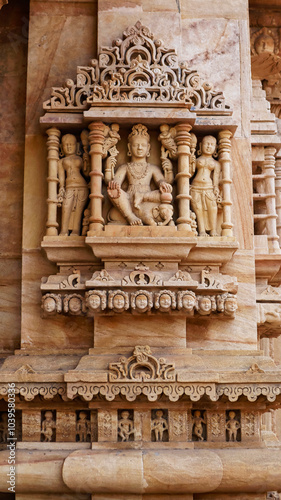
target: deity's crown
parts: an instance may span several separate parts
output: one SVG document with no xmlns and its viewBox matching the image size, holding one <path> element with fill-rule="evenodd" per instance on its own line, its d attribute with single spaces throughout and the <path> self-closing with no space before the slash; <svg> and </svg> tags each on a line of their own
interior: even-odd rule
<svg viewBox="0 0 281 500">
<path fill-rule="evenodd" d="M 137 124 L 132 127 L 132 131 L 128 138 L 129 142 L 133 137 L 140 136 L 146 138 L 149 142 L 150 138 L 150 137 L 147 131 L 148 130 L 146 126 L 141 124 Z"/>
</svg>

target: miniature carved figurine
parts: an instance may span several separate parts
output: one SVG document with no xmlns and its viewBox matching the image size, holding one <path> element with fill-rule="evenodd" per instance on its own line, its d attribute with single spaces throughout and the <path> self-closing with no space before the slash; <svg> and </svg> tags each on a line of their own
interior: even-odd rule
<svg viewBox="0 0 281 500">
<path fill-rule="evenodd" d="M 237 441 L 237 432 L 239 428 L 240 430 L 240 424 L 237 420 L 236 418 L 236 414 L 234 411 L 230 411 L 229 414 L 229 419 L 226 423 L 226 429 L 228 433 L 228 441 Z"/>
<path fill-rule="evenodd" d="M 172 309 L 176 309 L 176 298 L 175 293 L 169 290 L 162 290 L 162 291 L 155 293 L 155 309 L 159 309 L 162 312 L 168 312 Z"/>
<path fill-rule="evenodd" d="M 135 434 L 135 431 L 134 427 L 133 422 L 130 418 L 130 415 L 128 411 L 123 411 L 121 414 L 121 418 L 118 423 L 118 435 L 121 439 L 122 442 L 128 441 L 131 435 Z"/>
<path fill-rule="evenodd" d="M 165 430 L 168 430 L 168 425 L 166 420 L 163 416 L 163 411 L 158 409 L 155 413 L 156 417 L 152 420 L 151 427 L 151 429 L 154 433 L 156 442 L 157 441 L 163 441 L 163 435 Z"/>
<path fill-rule="evenodd" d="M 59 192 L 58 197 L 58 201 L 62 206 L 62 219 L 60 235 L 68 235 L 70 230 L 72 235 L 80 235 L 81 217 L 87 201 L 89 192 L 86 180 L 80 173 L 81 169 L 87 175 L 87 154 L 85 151 L 82 159 L 77 153 L 78 147 L 76 137 L 71 134 L 67 134 L 62 137 L 62 149 L 64 156 L 58 163 Z"/>
<path fill-rule="evenodd" d="M 78 437 L 78 441 L 81 442 L 85 442 L 87 441 L 87 437 L 91 435 L 91 426 L 90 422 L 87 418 L 87 413 L 82 411 L 79 413 L 79 417 L 76 424 L 76 433 Z"/>
<path fill-rule="evenodd" d="M 109 309 L 111 309 L 115 312 L 120 313 L 124 311 L 125 310 L 129 309 L 129 296 L 127 292 L 123 292 L 122 290 L 117 290 L 109 292 L 108 297 L 108 305 Z"/>
<path fill-rule="evenodd" d="M 191 291 L 179 291 L 177 295 L 177 306 L 179 310 L 183 309 L 185 313 L 186 313 L 191 316 L 192 315 L 194 315 L 194 310 L 197 305 L 197 301 L 195 293 Z"/>
<path fill-rule="evenodd" d="M 128 224 L 133 225 L 158 225 L 151 210 L 160 204 L 169 203 L 172 201 L 172 186 L 166 182 L 161 170 L 158 166 L 147 163 L 147 158 L 150 154 L 150 138 L 147 129 L 143 124 L 134 125 L 131 133 L 128 139 L 128 156 L 132 156 L 132 161 L 119 167 L 113 179 L 108 184 L 107 192 L 112 204 L 118 209 L 119 214 L 111 208 L 109 215 L 109 221 L 113 223 L 123 222 L 120 218 L 120 213 Z M 128 187 L 126 192 L 121 188 L 125 179 L 128 183 Z M 152 179 L 158 188 L 157 190 L 152 190 L 151 185 Z"/>
<path fill-rule="evenodd" d="M 203 419 L 201 416 L 201 412 L 202 411 L 196 410 L 192 419 L 193 424 L 192 433 L 199 441 L 204 441 L 204 427 L 202 427 L 206 425 L 205 415 Z"/>
<path fill-rule="evenodd" d="M 53 420 L 53 415 L 52 411 L 46 411 L 44 416 L 45 418 L 42 423 L 41 430 L 41 434 L 45 435 L 44 436 L 44 441 L 47 442 L 51 442 L 52 440 L 53 435 L 53 431 L 56 427 L 56 423 L 54 419 Z"/>
<path fill-rule="evenodd" d="M 196 173 L 191 185 L 190 193 L 191 195 L 191 209 L 195 212 L 197 220 L 197 224 L 199 236 L 218 236 L 217 229 L 217 219 L 218 203 L 220 200 L 219 185 L 220 169 L 221 171 L 220 163 L 213 158 L 216 152 L 216 139 L 212 136 L 205 136 L 203 139 L 201 144 L 202 152 L 196 162 Z"/>
<path fill-rule="evenodd" d="M 152 293 L 145 290 L 140 290 L 131 294 L 131 306 L 133 310 L 135 310 L 140 313 L 144 313 L 148 311 L 150 311 L 153 306 L 153 302 Z"/>
<path fill-rule="evenodd" d="M 2 420 L 0 423 L 0 442 L 2 443 L 7 442 L 8 438 L 8 416 L 7 412 L 3 412 L 2 415 Z"/>
</svg>

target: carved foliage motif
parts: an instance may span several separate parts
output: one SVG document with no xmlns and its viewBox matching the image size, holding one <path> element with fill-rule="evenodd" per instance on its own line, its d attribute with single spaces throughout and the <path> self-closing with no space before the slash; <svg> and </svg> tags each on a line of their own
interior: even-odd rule
<svg viewBox="0 0 281 500">
<path fill-rule="evenodd" d="M 192 107 L 198 109 L 222 112 L 229 109 L 221 92 L 214 91 L 211 84 L 200 81 L 200 77 L 196 71 L 189 69 L 187 62 L 179 63 L 175 49 L 166 49 L 160 40 L 155 40 L 150 30 L 139 22 L 123 32 L 123 40 L 117 39 L 111 48 L 102 48 L 98 60 L 93 60 L 90 67 L 77 67 L 77 79 L 76 83 L 68 79 L 65 87 L 54 87 L 50 99 L 44 103 L 44 109 L 55 111 L 67 110 L 72 112 L 87 109 L 92 105 L 107 104 L 139 104 L 146 105 L 183 106 Z"/>
<path fill-rule="evenodd" d="M 128 358 L 121 357 L 118 363 L 109 363 L 109 381 L 111 382 L 119 380 L 125 381 L 129 380 L 138 382 L 145 381 L 164 381 L 162 380 L 175 381 L 176 376 L 174 363 L 167 364 L 164 358 L 160 358 L 158 359 L 152 356 L 151 350 L 149 346 L 136 346 L 132 356 Z"/>
</svg>

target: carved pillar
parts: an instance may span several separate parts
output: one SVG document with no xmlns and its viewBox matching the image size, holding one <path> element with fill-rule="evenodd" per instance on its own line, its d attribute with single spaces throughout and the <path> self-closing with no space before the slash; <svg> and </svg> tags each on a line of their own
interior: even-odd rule
<svg viewBox="0 0 281 500">
<path fill-rule="evenodd" d="M 48 156 L 47 154 L 48 168 L 48 176 L 47 180 L 48 184 L 48 197 L 47 201 L 48 205 L 48 211 L 46 227 L 46 236 L 58 236 L 57 208 L 57 185 L 59 181 L 58 176 L 59 149 L 61 132 L 58 128 L 54 127 L 47 130 L 46 132 L 48 136 L 47 144 Z"/>
<path fill-rule="evenodd" d="M 276 219 L 277 219 L 275 197 L 275 157 L 276 149 L 273 147 L 265 147 L 264 152 L 264 163 L 265 185 L 265 191 L 267 195 L 265 202 L 266 202 L 267 222 L 268 244 L 270 253 L 280 253 L 279 238 L 277 234 Z"/>
<path fill-rule="evenodd" d="M 101 122 L 92 122 L 89 126 L 90 131 L 89 136 L 91 162 L 90 181 L 90 207 L 89 230 L 88 235 L 93 235 L 97 231 L 103 229 L 104 224 L 104 220 L 102 216 L 102 202 L 103 198 L 102 191 L 102 181 L 103 177 L 102 168 L 102 157 L 103 153 L 102 148 L 104 141 L 104 124 Z"/>
<path fill-rule="evenodd" d="M 276 154 L 275 171 L 275 176 L 276 174 L 275 183 L 276 204 L 277 222 L 277 233 L 279 237 L 279 244 L 280 246 L 281 230 L 281 150 Z"/>
<path fill-rule="evenodd" d="M 233 225 L 231 221 L 231 208 L 232 204 L 231 199 L 231 193 L 230 193 L 232 181 L 231 178 L 231 141 L 232 133 L 227 130 L 221 130 L 218 135 L 219 140 L 218 144 L 219 160 L 221 164 L 222 168 L 222 192 L 223 198 L 222 202 L 223 210 L 222 235 L 223 236 L 233 236 Z"/>
<path fill-rule="evenodd" d="M 179 216 L 177 220 L 178 230 L 184 230 L 191 231 L 190 202 L 191 197 L 189 193 L 189 180 L 191 176 L 189 165 L 190 155 L 190 150 L 191 134 L 190 136 L 191 125 L 186 123 L 176 125 L 177 134 L 175 139 L 177 144 L 178 152 L 178 171 L 176 176 L 177 186 L 177 194 L 176 198 L 178 201 L 178 208 Z"/>
</svg>

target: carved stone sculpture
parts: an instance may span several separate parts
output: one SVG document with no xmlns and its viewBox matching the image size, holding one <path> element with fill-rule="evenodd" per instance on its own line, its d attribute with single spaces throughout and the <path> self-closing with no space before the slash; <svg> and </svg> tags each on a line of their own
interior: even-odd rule
<svg viewBox="0 0 281 500">
<path fill-rule="evenodd" d="M 64 312 L 68 313 L 68 312 L 72 315 L 78 315 L 82 314 L 86 312 L 86 309 L 84 299 L 82 295 L 78 294 L 72 294 L 70 295 L 65 295 L 63 299 L 63 306 Z"/>
<path fill-rule="evenodd" d="M 129 309 L 129 295 L 128 293 L 121 290 L 116 290 L 114 291 L 110 291 L 108 294 L 108 308 L 114 311 L 114 312 L 121 313 Z"/>
<path fill-rule="evenodd" d="M 43 434 L 45 443 L 46 442 L 51 442 L 53 439 L 53 431 L 56 427 L 56 423 L 53 417 L 53 415 L 52 411 L 46 411 L 44 415 L 44 419 L 42 423 L 41 430 L 41 434 Z"/>
<path fill-rule="evenodd" d="M 60 294 L 56 294 L 46 293 L 42 298 L 42 306 L 44 316 L 51 316 L 62 312 L 62 301 L 61 296 Z"/>
<path fill-rule="evenodd" d="M 163 416 L 164 414 L 162 410 L 158 410 L 155 412 L 155 416 L 156 415 L 154 419 L 152 419 L 151 425 L 151 429 L 154 434 L 155 438 L 155 441 L 160 442 L 158 441 L 163 441 L 164 433 L 165 430 L 168 430 L 168 425 L 166 420 Z"/>
<path fill-rule="evenodd" d="M 220 312 L 224 312 L 225 315 L 233 318 L 235 315 L 237 308 L 238 310 L 237 298 L 235 295 L 227 293 L 221 295 L 217 295 L 216 299 L 217 305 L 217 311 Z"/>
<path fill-rule="evenodd" d="M 58 201 L 62 206 L 62 218 L 60 235 L 68 235 L 70 230 L 72 235 L 80 235 L 81 220 L 83 211 L 87 202 L 89 192 L 86 180 L 80 173 L 82 169 L 84 174 L 87 174 L 88 164 L 88 157 L 85 151 L 82 159 L 78 152 L 78 147 L 76 137 L 71 134 L 65 134 L 62 138 L 61 144 L 64 157 L 58 163 L 59 192 L 58 197 Z"/>
<path fill-rule="evenodd" d="M 228 435 L 228 441 L 237 441 L 237 434 L 238 428 L 239 430 L 241 426 L 236 417 L 236 413 L 234 411 L 230 411 L 229 414 L 229 418 L 227 422 L 226 423 L 226 428 Z"/>
<path fill-rule="evenodd" d="M 131 308 L 136 311 L 140 313 L 144 313 L 151 310 L 153 306 L 153 296 L 151 292 L 144 290 L 140 290 L 131 294 Z"/>
<path fill-rule="evenodd" d="M 156 292 L 155 295 L 155 304 L 154 302 L 155 309 L 157 309 L 162 312 L 168 312 L 172 310 L 176 309 L 176 297 L 175 292 L 173 292 L 169 290 L 161 290 L 160 292 Z"/>
<path fill-rule="evenodd" d="M 205 416 L 201 417 L 201 412 L 200 410 L 196 410 L 193 417 L 192 418 L 193 427 L 192 428 L 192 435 L 196 437 L 194 438 L 199 441 L 204 441 L 204 428 L 206 425 L 206 421 Z"/>
<path fill-rule="evenodd" d="M 217 227 L 217 220 L 218 204 L 221 200 L 219 188 L 219 181 L 221 166 L 219 162 L 212 157 L 216 154 L 216 148 L 217 142 L 214 136 L 204 136 L 201 146 L 203 152 L 199 151 L 199 157 L 196 161 L 196 167 L 195 176 L 191 184 L 190 195 L 191 193 L 191 207 L 196 215 L 199 236 L 218 236 Z"/>
<path fill-rule="evenodd" d="M 148 163 L 147 158 L 150 153 L 150 138 L 147 129 L 144 125 L 139 124 L 133 126 L 132 132 L 129 136 L 128 151 L 128 156 L 131 156 L 132 161 L 122 165 L 118 168 L 113 180 L 109 181 L 107 191 L 111 202 L 118 211 L 111 210 L 109 214 L 109 222 L 122 223 L 133 225 L 157 225 L 158 216 L 162 225 L 171 223 L 171 217 L 172 209 L 164 209 L 164 205 L 169 204 L 172 200 L 172 186 L 166 182 L 164 177 L 159 167 Z M 125 180 L 129 183 L 126 191 L 122 189 L 122 185 Z M 152 179 L 158 188 L 157 190 L 151 190 L 151 184 Z"/>
<path fill-rule="evenodd" d="M 187 315 L 192 316 L 194 315 L 194 310 L 197 306 L 198 305 L 196 296 L 194 292 L 185 290 L 177 293 L 177 308 L 180 310 L 184 310 L 184 311 Z"/>
<path fill-rule="evenodd" d="M 206 315 L 210 315 L 212 311 L 216 311 L 216 302 L 214 297 L 212 296 L 198 296 L 197 299 L 197 309 L 199 314 L 204 316 Z"/>
<path fill-rule="evenodd" d="M 130 436 L 134 436 L 135 432 L 133 421 L 130 418 L 130 413 L 127 411 L 123 411 L 121 414 L 121 418 L 118 423 L 118 435 L 123 442 L 128 441 L 130 440 Z"/>
<path fill-rule="evenodd" d="M 91 424 L 89 420 L 88 421 L 86 412 L 82 411 L 79 414 L 78 419 L 76 425 L 76 433 L 79 442 L 86 442 L 89 435 L 90 437 L 91 435 Z"/>
<path fill-rule="evenodd" d="M 107 300 L 106 293 L 105 291 L 97 290 L 92 290 L 88 292 L 87 291 L 85 296 L 86 300 L 86 306 L 88 310 L 94 313 L 96 313 L 105 310 L 107 305 Z"/>
</svg>

